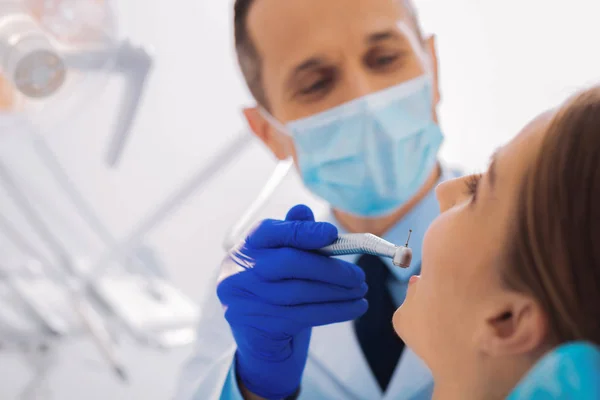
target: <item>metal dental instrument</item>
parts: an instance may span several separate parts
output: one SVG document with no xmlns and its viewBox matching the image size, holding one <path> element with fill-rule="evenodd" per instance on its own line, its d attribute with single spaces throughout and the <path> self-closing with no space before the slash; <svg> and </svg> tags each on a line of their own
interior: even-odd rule
<svg viewBox="0 0 600 400">
<path fill-rule="evenodd" d="M 402 268 L 409 268 L 412 260 L 412 251 L 408 246 L 412 230 L 410 230 L 405 246 L 397 246 L 377 236 L 367 233 L 345 234 L 340 235 L 334 243 L 328 246 L 319 249 L 319 252 L 326 255 L 335 256 L 358 254 L 369 254 L 381 257 L 386 257 L 392 259 L 393 264 Z"/>
<path fill-rule="evenodd" d="M 125 78 L 126 86 L 116 118 L 105 158 L 106 163 L 110 168 L 115 168 L 122 158 L 126 146 L 132 134 L 132 127 L 137 116 L 154 62 L 152 56 L 146 52 L 143 48 L 137 47 L 126 40 L 113 48 L 96 51 L 81 51 L 64 53 L 64 63 L 69 68 L 89 72 L 98 72 L 107 69 L 109 59 L 112 73 L 119 74 Z"/>
<path fill-rule="evenodd" d="M 117 71 L 126 76 L 127 87 L 119 109 L 115 126 L 106 156 L 106 163 L 111 167 L 116 167 L 122 157 L 124 150 L 129 139 L 132 134 L 132 127 L 145 91 L 153 61 L 150 55 L 146 53 L 143 49 L 134 47 L 128 42 L 124 42 L 117 52 L 117 59 L 116 63 Z"/>
</svg>

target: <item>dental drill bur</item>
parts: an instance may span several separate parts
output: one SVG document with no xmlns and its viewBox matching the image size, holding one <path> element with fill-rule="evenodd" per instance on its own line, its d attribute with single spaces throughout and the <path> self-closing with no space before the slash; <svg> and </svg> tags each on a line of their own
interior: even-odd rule
<svg viewBox="0 0 600 400">
<path fill-rule="evenodd" d="M 319 253 L 331 256 L 336 256 L 358 254 L 368 254 L 381 257 L 386 257 L 392 259 L 393 264 L 402 268 L 409 268 L 412 260 L 412 251 L 408 246 L 412 230 L 410 230 L 405 246 L 397 246 L 375 235 L 367 233 L 345 234 L 340 235 L 334 243 L 318 250 Z"/>
</svg>

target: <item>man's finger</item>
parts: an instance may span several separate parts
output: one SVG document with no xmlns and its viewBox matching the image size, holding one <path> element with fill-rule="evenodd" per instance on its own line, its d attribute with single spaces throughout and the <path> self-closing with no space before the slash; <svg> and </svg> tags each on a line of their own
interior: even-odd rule
<svg viewBox="0 0 600 400">
<path fill-rule="evenodd" d="M 332 243 L 338 238 L 338 229 L 333 225 L 326 222 L 298 221 L 281 221 L 269 219 L 264 221 L 246 238 L 246 245 L 251 248 L 258 249 L 264 249 L 285 247 L 289 247 L 306 250 L 316 250 Z"/>
<path fill-rule="evenodd" d="M 364 299 L 343 302 L 337 302 L 292 306 L 276 306 L 256 301 L 248 301 L 244 303 L 244 308 L 236 307 L 229 307 L 224 315 L 231 325 L 244 325 L 254 327 L 271 332 L 276 332 L 293 335 L 302 329 L 354 320 L 358 318 L 368 310 L 368 302 Z"/>
<path fill-rule="evenodd" d="M 314 215 L 311 209 L 308 206 L 300 204 L 302 205 L 297 205 L 290 209 L 287 214 L 285 220 L 288 221 L 310 221 L 314 222 Z"/>
<path fill-rule="evenodd" d="M 217 289 L 218 296 L 224 304 L 249 299 L 259 299 L 263 302 L 273 305 L 290 306 L 330 302 L 341 302 L 362 299 L 366 295 L 368 288 L 365 282 L 358 286 L 351 288 L 345 288 L 340 286 L 317 282 L 301 280 L 287 280 L 275 282 L 268 282 L 253 274 L 243 275 L 239 274 L 222 282 Z"/>
<path fill-rule="evenodd" d="M 264 250 L 256 257 L 252 272 L 260 276 L 265 281 L 277 281 L 294 279 L 318 282 L 349 288 L 355 288 L 361 286 L 365 281 L 365 273 L 361 268 L 351 263 L 342 260 L 300 250 L 288 248 L 283 248 L 275 250 Z"/>
</svg>

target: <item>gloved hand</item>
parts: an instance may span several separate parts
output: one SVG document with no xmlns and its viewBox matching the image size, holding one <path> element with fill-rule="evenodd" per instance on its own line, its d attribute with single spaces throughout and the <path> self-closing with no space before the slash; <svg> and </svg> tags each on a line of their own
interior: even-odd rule
<svg viewBox="0 0 600 400">
<path fill-rule="evenodd" d="M 237 344 L 236 367 L 238 378 L 250 392 L 267 399 L 281 399 L 291 395 L 298 389 L 306 362 L 312 327 L 356 319 L 366 311 L 368 306 L 364 296 L 368 292 L 363 271 L 353 264 L 311 252 L 332 243 L 338 238 L 337 228 L 329 223 L 314 222 L 313 212 L 307 207 L 300 204 L 289 211 L 285 221 L 265 220 L 246 239 L 242 244 L 231 251 L 223 264 L 223 273 L 217 288 L 218 297 L 226 309 L 225 315 Z"/>
</svg>

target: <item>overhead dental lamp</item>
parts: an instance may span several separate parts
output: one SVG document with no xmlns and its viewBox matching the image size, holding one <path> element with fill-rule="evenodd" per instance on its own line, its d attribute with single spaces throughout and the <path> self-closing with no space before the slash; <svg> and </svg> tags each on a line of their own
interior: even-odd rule
<svg viewBox="0 0 600 400">
<path fill-rule="evenodd" d="M 152 64 L 152 58 L 143 50 L 118 39 L 116 18 L 110 0 L 0 0 L 0 127 L 4 130 L 19 130 L 33 125 L 39 129 L 47 131 L 67 122 L 73 114 L 90 105 L 92 100 L 106 87 L 112 75 L 125 75 L 126 88 L 115 121 L 110 141 L 107 145 L 105 161 L 111 167 L 116 166 L 121 157 L 134 120 Z"/>
</svg>

